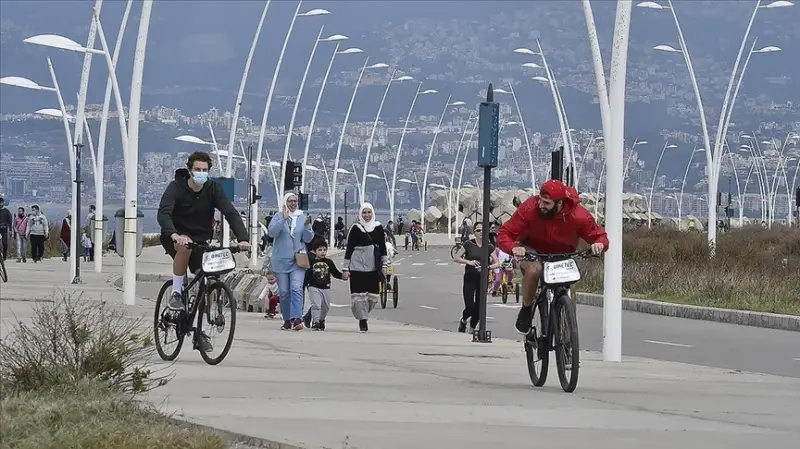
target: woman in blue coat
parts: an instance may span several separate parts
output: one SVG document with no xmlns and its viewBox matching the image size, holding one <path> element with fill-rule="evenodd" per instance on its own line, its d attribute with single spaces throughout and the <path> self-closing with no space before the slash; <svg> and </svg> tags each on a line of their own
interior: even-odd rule
<svg viewBox="0 0 800 449">
<path fill-rule="evenodd" d="M 284 321 L 282 330 L 302 330 L 303 288 L 306 269 L 298 266 L 296 262 L 296 253 L 306 254 L 306 243 L 311 242 L 313 235 L 310 216 L 304 218 L 304 213 L 298 207 L 298 198 L 294 193 L 289 192 L 284 195 L 284 202 L 281 212 L 274 215 L 269 223 L 268 234 L 274 240 L 271 259 L 271 271 L 276 275 L 280 292 L 280 308 Z"/>
</svg>

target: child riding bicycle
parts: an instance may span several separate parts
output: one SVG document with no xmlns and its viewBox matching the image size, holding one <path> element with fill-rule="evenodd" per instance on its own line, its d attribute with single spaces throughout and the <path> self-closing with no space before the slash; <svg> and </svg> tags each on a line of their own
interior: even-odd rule
<svg viewBox="0 0 800 449">
<path fill-rule="evenodd" d="M 497 248 L 495 254 L 500 265 L 500 267 L 494 270 L 494 280 L 492 288 L 492 296 L 497 296 L 505 274 L 506 283 L 510 284 L 515 275 L 516 264 L 516 260 L 510 255 Z"/>
</svg>

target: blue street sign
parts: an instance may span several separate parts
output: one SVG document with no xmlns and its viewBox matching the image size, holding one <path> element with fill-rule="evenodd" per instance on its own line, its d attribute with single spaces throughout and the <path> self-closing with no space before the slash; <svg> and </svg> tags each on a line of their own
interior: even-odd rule
<svg viewBox="0 0 800 449">
<path fill-rule="evenodd" d="M 499 143 L 498 137 L 499 129 L 499 103 L 493 102 L 482 102 L 479 107 L 479 131 L 478 166 L 494 168 L 498 165 Z"/>
</svg>

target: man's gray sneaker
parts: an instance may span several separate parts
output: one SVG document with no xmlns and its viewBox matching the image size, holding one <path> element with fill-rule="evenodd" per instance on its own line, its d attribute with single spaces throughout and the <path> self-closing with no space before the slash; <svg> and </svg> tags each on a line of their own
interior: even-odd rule
<svg viewBox="0 0 800 449">
<path fill-rule="evenodd" d="M 198 345 L 201 350 L 207 353 L 213 352 L 213 346 L 210 340 L 210 337 L 204 333 L 200 333 L 198 340 Z"/>
<path fill-rule="evenodd" d="M 173 292 L 170 297 L 168 301 L 168 308 L 172 310 L 179 311 L 184 310 L 185 307 L 182 295 L 176 292 Z"/>
</svg>

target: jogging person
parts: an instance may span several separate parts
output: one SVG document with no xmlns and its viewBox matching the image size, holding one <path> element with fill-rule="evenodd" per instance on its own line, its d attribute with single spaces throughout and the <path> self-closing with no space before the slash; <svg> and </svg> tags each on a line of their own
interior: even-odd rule
<svg viewBox="0 0 800 449">
<path fill-rule="evenodd" d="M 239 213 L 234 207 L 223 191 L 221 185 L 207 178 L 213 163 L 210 154 L 203 152 L 194 152 L 188 157 L 187 167 L 176 170 L 174 180 L 170 182 L 161 198 L 157 216 L 161 231 L 160 241 L 165 250 L 173 259 L 173 291 L 167 306 L 173 310 L 183 310 L 185 306 L 182 297 L 183 282 L 187 267 L 194 273 L 201 268 L 202 252 L 187 248 L 187 244 L 194 242 L 206 242 L 212 238 L 214 213 L 218 209 L 230 225 L 232 232 L 238 240 L 238 247 L 243 250 L 249 250 L 248 233 Z"/>
</svg>

